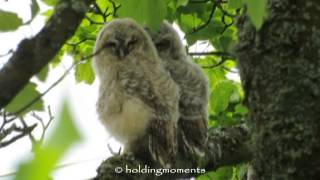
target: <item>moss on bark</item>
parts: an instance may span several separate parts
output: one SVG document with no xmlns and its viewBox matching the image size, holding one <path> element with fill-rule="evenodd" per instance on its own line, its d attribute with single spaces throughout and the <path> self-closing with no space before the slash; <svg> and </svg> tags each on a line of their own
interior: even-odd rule
<svg viewBox="0 0 320 180">
<path fill-rule="evenodd" d="M 236 50 L 241 77 L 246 95 L 246 103 L 250 110 L 249 126 L 252 131 L 252 150 L 254 154 L 253 165 L 260 179 L 315 179 L 320 173 L 319 165 L 320 129 L 320 28 L 320 1 L 268 0 L 268 18 L 262 27 L 260 31 L 256 31 L 246 17 L 241 17 L 238 22 L 239 36 L 239 43 Z"/>
</svg>

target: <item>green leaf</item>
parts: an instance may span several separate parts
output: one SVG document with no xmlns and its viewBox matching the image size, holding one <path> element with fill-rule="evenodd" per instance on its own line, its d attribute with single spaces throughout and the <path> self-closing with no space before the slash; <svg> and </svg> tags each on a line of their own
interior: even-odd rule
<svg viewBox="0 0 320 180">
<path fill-rule="evenodd" d="M 36 76 L 40 81 L 45 81 L 47 77 L 49 70 L 49 66 L 48 65 L 44 67 Z"/>
<path fill-rule="evenodd" d="M 46 5 L 51 6 L 55 6 L 57 4 L 57 0 L 42 0 Z"/>
<path fill-rule="evenodd" d="M 63 108 L 56 122 L 56 127 L 51 135 L 48 139 L 43 148 L 36 149 L 34 158 L 24 163 L 20 164 L 16 175 L 15 180 L 26 180 L 24 179 L 41 180 L 48 179 L 49 174 L 57 163 L 63 156 L 66 152 L 73 144 L 81 139 L 81 137 L 74 124 L 74 120 L 69 110 L 69 106 L 66 102 L 63 104 Z"/>
<path fill-rule="evenodd" d="M 245 106 L 241 104 L 237 104 L 235 107 L 235 112 L 238 114 L 242 115 L 246 115 L 248 112 L 248 108 Z"/>
<path fill-rule="evenodd" d="M 267 16 L 267 11 L 266 7 L 267 3 L 267 0 L 245 0 L 245 1 L 247 5 L 248 10 L 248 14 L 250 18 L 251 21 L 258 31 L 260 29 L 262 25 L 264 20 Z"/>
<path fill-rule="evenodd" d="M 40 14 L 45 17 L 45 18 L 46 23 L 54 12 L 54 10 L 52 9 L 48 9 L 48 10 Z"/>
<path fill-rule="evenodd" d="M 233 170 L 232 166 L 225 166 L 227 167 L 222 167 L 216 170 L 217 171 L 212 171 L 205 174 L 196 178 L 196 180 L 213 180 L 211 179 L 216 180 L 230 180 L 232 178 Z"/>
<path fill-rule="evenodd" d="M 232 9 L 237 9 L 242 7 L 242 4 L 243 6 L 242 0 L 228 0 L 228 7 Z"/>
<path fill-rule="evenodd" d="M 21 90 L 9 104 L 5 107 L 6 111 L 11 112 L 9 113 L 14 113 L 25 107 L 31 102 L 35 100 L 40 94 L 36 89 L 37 85 L 34 83 L 31 82 L 25 86 L 23 90 Z M 19 114 L 21 115 L 34 110 L 43 110 L 43 104 L 44 104 L 42 99 L 39 99 L 29 107 L 21 113 Z"/>
<path fill-rule="evenodd" d="M 52 68 L 54 68 L 59 67 L 57 66 L 61 63 L 65 50 L 65 46 L 63 46 L 51 61 L 50 63 Z"/>
<path fill-rule="evenodd" d="M 11 31 L 15 30 L 22 25 L 22 19 L 18 17 L 16 13 L 14 13 L 6 11 L 0 10 L 0 32 L 3 31 L 1 32 Z"/>
<path fill-rule="evenodd" d="M 223 81 L 222 81 L 216 85 L 217 86 L 213 89 L 210 100 L 210 106 L 215 113 L 218 114 L 223 111 L 226 110 L 229 104 L 230 99 L 233 92 L 237 90 L 237 88 L 235 84 L 231 81 L 227 80 Z"/>
<path fill-rule="evenodd" d="M 232 49 L 234 43 L 232 42 L 234 42 L 232 38 L 228 36 L 223 36 L 219 38 L 219 40 L 221 47 L 223 50 L 228 52 L 229 51 Z"/>
<path fill-rule="evenodd" d="M 32 22 L 32 21 L 38 13 L 40 9 L 38 4 L 37 1 L 38 0 L 32 0 L 31 3 L 31 7 L 30 5 L 31 11 L 31 19 L 27 22 L 24 24 L 28 24 Z"/>
<path fill-rule="evenodd" d="M 138 22 L 144 26 L 148 26 L 149 27 L 153 30 L 157 30 L 162 22 L 166 15 L 167 10 L 166 9 L 166 5 L 165 1 L 161 0 L 151 0 L 153 1 L 147 0 L 117 0 L 121 5 L 120 10 L 119 8 L 118 13 L 119 17 L 129 17 L 134 19 Z"/>
<path fill-rule="evenodd" d="M 179 18 L 179 14 L 184 14 L 193 15 L 198 18 L 199 18 L 203 21 L 206 21 L 208 18 L 210 14 L 212 8 L 212 4 L 211 2 L 209 3 L 193 3 L 186 6 L 181 6 L 176 10 L 177 12 L 177 19 Z"/>
<path fill-rule="evenodd" d="M 177 2 L 176 7 L 185 6 L 187 5 L 189 0 L 177 0 Z"/>
<path fill-rule="evenodd" d="M 75 142 L 81 139 L 80 133 L 78 132 L 76 127 L 74 123 L 74 118 L 71 113 L 70 108 L 70 104 L 69 106 L 68 102 L 64 102 L 63 106 L 57 121 L 57 125 L 51 137 L 49 137 L 47 143 L 45 143 L 44 148 L 51 149 L 55 149 L 61 156 L 63 152 L 64 152 Z"/>
<path fill-rule="evenodd" d="M 87 62 L 80 64 L 76 66 L 75 77 L 77 82 L 84 82 L 88 84 L 92 84 L 95 78 L 95 75 L 91 65 L 90 61 L 87 61 Z"/>
</svg>

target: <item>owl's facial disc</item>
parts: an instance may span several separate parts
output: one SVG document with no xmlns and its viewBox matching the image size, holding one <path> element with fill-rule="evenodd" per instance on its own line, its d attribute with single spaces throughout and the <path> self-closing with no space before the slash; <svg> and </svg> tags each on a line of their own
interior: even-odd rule
<svg viewBox="0 0 320 180">
<path fill-rule="evenodd" d="M 169 50 L 171 47 L 171 43 L 169 39 L 162 39 L 159 41 L 155 42 L 156 49 L 160 52 Z"/>
<path fill-rule="evenodd" d="M 120 60 L 125 58 L 133 49 L 133 48 L 137 41 L 136 39 L 131 39 L 128 41 L 126 41 L 124 37 L 117 37 L 114 39 L 110 39 L 102 46 L 105 48 L 106 48 L 110 49 L 112 53 L 120 59 Z"/>
</svg>

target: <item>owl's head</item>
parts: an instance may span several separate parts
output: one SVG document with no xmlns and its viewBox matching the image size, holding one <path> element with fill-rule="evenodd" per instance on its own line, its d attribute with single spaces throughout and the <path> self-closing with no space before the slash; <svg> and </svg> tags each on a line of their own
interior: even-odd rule
<svg viewBox="0 0 320 180">
<path fill-rule="evenodd" d="M 125 17 L 124 19 L 115 19 L 110 22 L 103 27 L 99 34 L 96 42 L 95 51 L 98 55 L 108 57 L 112 57 L 109 59 L 114 59 L 121 60 L 125 59 L 128 55 L 134 52 L 142 52 L 150 48 L 151 41 L 144 29 L 134 21 Z"/>
<path fill-rule="evenodd" d="M 150 30 L 146 31 L 149 33 L 156 48 L 159 56 L 163 59 L 171 59 L 176 60 L 181 59 L 181 55 L 182 57 L 185 53 L 185 50 L 183 45 L 178 34 L 171 24 L 166 21 L 164 21 L 161 25 L 159 31 L 155 32 L 149 31 Z"/>
</svg>

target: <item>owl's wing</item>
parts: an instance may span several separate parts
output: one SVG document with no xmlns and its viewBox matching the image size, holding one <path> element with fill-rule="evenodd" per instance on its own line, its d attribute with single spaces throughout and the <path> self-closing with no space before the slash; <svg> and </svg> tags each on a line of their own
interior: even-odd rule
<svg viewBox="0 0 320 180">
<path fill-rule="evenodd" d="M 177 150 L 176 129 L 177 123 L 176 125 L 177 120 L 171 119 L 173 118 L 172 111 L 168 105 L 155 93 L 155 90 L 150 81 L 142 77 L 138 80 L 133 79 L 134 75 L 132 75 L 130 80 L 125 81 L 124 85 L 126 92 L 133 95 L 138 97 L 140 99 L 148 106 L 152 109 L 152 116 L 147 127 L 147 134 L 148 138 L 149 150 L 152 157 L 154 161 L 158 162 L 161 166 L 166 167 L 170 167 L 172 164 Z M 146 143 L 145 141 L 140 143 Z"/>
<path fill-rule="evenodd" d="M 179 135 L 181 142 L 179 142 L 180 148 L 182 148 L 184 152 L 194 154 L 201 157 L 204 155 L 205 147 L 207 139 L 207 118 L 205 115 L 189 116 L 185 116 L 181 115 L 178 121 Z"/>
<path fill-rule="evenodd" d="M 174 164 L 174 160 L 177 152 L 176 131 L 176 125 L 167 121 L 160 119 L 155 118 L 151 120 L 149 128 L 149 149 L 153 159 L 158 162 L 159 162 L 162 167 L 169 168 Z"/>
</svg>

